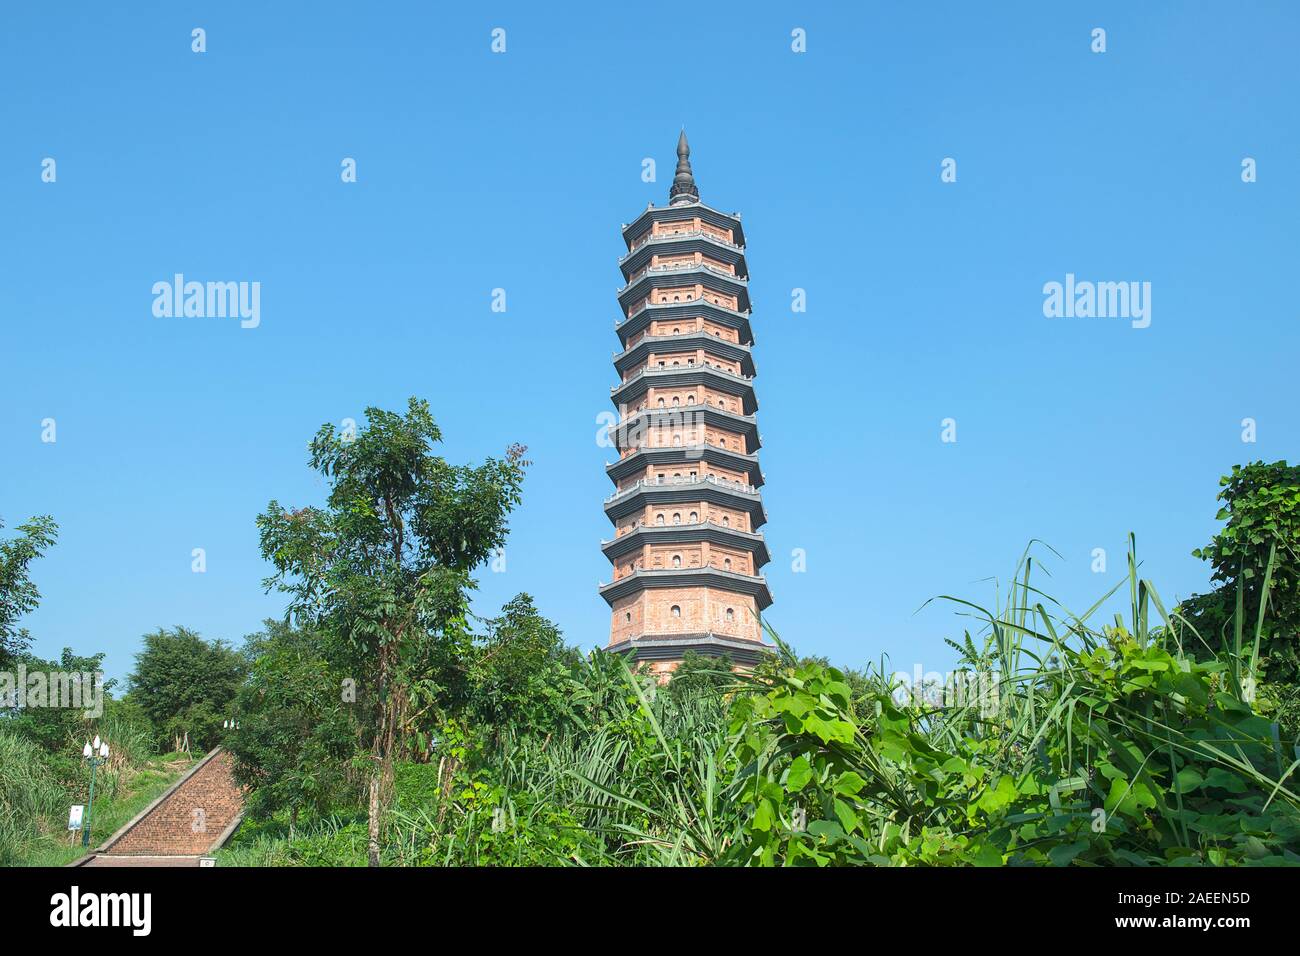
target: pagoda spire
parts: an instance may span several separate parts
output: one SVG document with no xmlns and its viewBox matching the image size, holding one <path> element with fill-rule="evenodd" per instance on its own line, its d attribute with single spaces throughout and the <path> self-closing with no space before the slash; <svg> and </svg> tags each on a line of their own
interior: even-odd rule
<svg viewBox="0 0 1300 956">
<path fill-rule="evenodd" d="M 695 203 L 699 203 L 699 195 L 695 182 L 689 158 L 690 150 L 685 132 L 683 128 L 680 134 L 676 149 L 678 158 L 675 174 L 669 195 L 670 205 L 679 205 Z"/>
</svg>

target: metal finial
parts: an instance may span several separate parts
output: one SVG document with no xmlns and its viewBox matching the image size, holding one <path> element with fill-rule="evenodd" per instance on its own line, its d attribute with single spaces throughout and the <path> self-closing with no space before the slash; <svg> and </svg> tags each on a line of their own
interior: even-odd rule
<svg viewBox="0 0 1300 956">
<path fill-rule="evenodd" d="M 699 194 L 695 183 L 689 157 L 691 153 L 684 129 L 680 133 L 677 145 L 678 160 L 675 174 L 669 195 L 670 205 L 677 205 L 695 203 L 699 203 Z"/>
</svg>

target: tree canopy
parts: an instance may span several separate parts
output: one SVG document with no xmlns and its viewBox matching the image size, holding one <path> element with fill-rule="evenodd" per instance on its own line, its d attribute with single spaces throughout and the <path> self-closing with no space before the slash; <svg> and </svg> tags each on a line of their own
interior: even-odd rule
<svg viewBox="0 0 1300 956">
<path fill-rule="evenodd" d="M 30 636 L 27 630 L 18 626 L 18 620 L 38 607 L 41 594 L 30 577 L 30 565 L 56 542 L 59 528 L 51 516 L 46 515 L 34 517 L 16 528 L 18 536 L 0 540 L 0 667 L 31 645 Z M 0 519 L 0 530 L 4 523 Z"/>
<path fill-rule="evenodd" d="M 351 674 L 368 689 L 366 719 L 372 764 L 368 789 L 370 862 L 378 866 L 380 822 L 392 779 L 392 758 L 413 703 L 411 662 L 427 656 L 426 645 L 468 641 L 469 592 L 475 587 L 470 572 L 505 544 L 508 514 L 519 501 L 524 469 L 523 446 L 511 446 L 503 459 L 490 458 L 479 466 L 451 465 L 430 450 L 442 437 L 426 402 L 411 397 L 405 415 L 373 407 L 365 409 L 367 424 L 354 435 L 324 424 L 310 445 L 310 464 L 331 484 L 325 507 L 285 508 L 273 499 L 258 520 L 263 554 L 277 569 L 265 584 L 290 595 L 289 615 L 296 623 L 337 635 L 351 651 Z"/>
<path fill-rule="evenodd" d="M 264 819 L 285 808 L 295 824 L 301 809 L 323 814 L 356 794 L 350 792 L 350 762 L 356 743 L 354 715 L 343 679 L 325 653 L 328 643 L 320 635 L 276 621 L 266 621 L 264 631 L 247 639 L 244 652 L 251 662 L 250 676 L 240 690 L 234 706 L 237 727 L 226 735 L 226 745 L 235 757 L 235 775 L 249 790 L 247 809 L 251 816 Z"/>
<path fill-rule="evenodd" d="M 129 696 L 147 715 L 159 742 L 187 734 L 195 746 L 207 749 L 219 742 L 221 725 L 231 714 L 231 705 L 247 671 L 246 659 L 222 639 L 210 642 L 189 628 L 178 626 L 169 630 L 164 628 L 143 637 L 144 647 L 135 657 L 135 667 L 128 679 Z"/>
</svg>

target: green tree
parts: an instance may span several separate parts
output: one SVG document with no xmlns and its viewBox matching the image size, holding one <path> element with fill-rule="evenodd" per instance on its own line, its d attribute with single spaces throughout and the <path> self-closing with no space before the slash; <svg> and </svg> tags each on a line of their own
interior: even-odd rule
<svg viewBox="0 0 1300 956">
<path fill-rule="evenodd" d="M 1211 563 L 1213 591 L 1194 596 L 1180 605 L 1180 615 L 1194 627 L 1204 645 L 1194 641 L 1201 655 L 1213 655 L 1234 640 L 1232 624 L 1240 588 L 1244 612 L 1244 630 L 1248 641 L 1260 613 L 1260 598 L 1272 551 L 1274 563 L 1260 642 L 1262 681 L 1259 691 L 1261 708 L 1270 713 L 1292 734 L 1300 730 L 1300 466 L 1289 466 L 1286 461 L 1260 462 L 1234 466 L 1230 474 L 1220 478 L 1222 506 L 1216 518 L 1226 522 L 1208 545 L 1191 553 Z"/>
<path fill-rule="evenodd" d="M 1276 545 L 1276 557 L 1268 612 L 1275 635 L 1291 642 L 1300 628 L 1300 466 L 1289 466 L 1284 460 L 1268 464 L 1260 461 L 1236 467 L 1219 481 L 1222 489 L 1217 498 L 1224 502 L 1216 517 L 1227 522 L 1206 547 L 1191 552 L 1211 564 L 1216 603 L 1223 606 L 1224 617 L 1231 616 L 1239 581 L 1245 591 L 1245 609 L 1252 620 L 1259 612 L 1259 599 L 1271 549 Z"/>
<path fill-rule="evenodd" d="M 573 720 L 574 671 L 579 661 L 578 654 L 565 646 L 559 628 L 538 613 L 532 598 L 526 594 L 519 594 L 505 605 L 500 616 L 487 621 L 487 635 L 476 648 L 469 670 L 468 709 L 471 722 L 492 728 L 498 735 L 508 726 L 514 732 L 541 736 L 556 730 Z"/>
<path fill-rule="evenodd" d="M 410 704 L 411 662 L 427 656 L 420 650 L 431 641 L 463 646 L 468 638 L 468 592 L 475 586 L 470 572 L 505 543 L 507 515 L 519 501 L 524 468 L 522 446 L 510 446 L 504 460 L 490 459 L 478 467 L 452 465 L 429 451 L 442 438 L 425 402 L 411 397 L 405 415 L 374 408 L 366 409 L 367 425 L 355 435 L 338 433 L 332 425 L 323 425 L 310 445 L 310 463 L 331 485 L 325 508 L 286 509 L 273 500 L 258 520 L 263 554 L 277 570 L 265 583 L 292 596 L 288 614 L 301 624 L 342 636 L 351 650 L 353 675 L 373 690 L 369 697 L 368 860 L 379 866 L 381 821 L 391 788 L 393 755 L 405 730 Z"/>
<path fill-rule="evenodd" d="M 135 668 L 128 680 L 130 697 L 148 717 L 160 744 L 188 733 L 190 741 L 205 750 L 215 745 L 220 739 L 221 723 L 230 716 L 231 705 L 248 669 L 244 658 L 226 642 L 219 640 L 209 642 L 189 628 L 179 626 L 170 630 L 162 629 L 144 636 L 144 649 L 135 656 Z"/>
<path fill-rule="evenodd" d="M 82 706 L 62 706 L 62 699 L 50 701 L 54 706 L 43 705 L 20 708 L 14 707 L 0 713 L 7 717 L 8 726 L 41 747 L 50 756 L 50 764 L 63 781 L 76 780 L 80 775 L 81 750 L 84 742 L 98 732 L 95 716 L 87 716 L 87 712 L 93 710 L 93 688 L 82 684 Z M 92 675 L 102 673 L 104 653 L 82 656 L 74 654 L 70 648 L 64 648 L 58 660 L 46 660 L 27 652 L 17 655 L 14 663 L 23 665 L 29 675 L 41 672 L 48 688 L 57 680 L 56 675 Z M 106 701 L 116 684 L 113 679 L 102 681 L 101 690 Z"/>
<path fill-rule="evenodd" d="M 296 827 L 302 809 L 322 814 L 347 799 L 349 788 L 349 763 L 356 746 L 355 722 L 343 679 L 322 653 L 327 644 L 318 634 L 268 620 L 264 631 L 247 639 L 245 653 L 251 660 L 251 672 L 235 701 L 237 728 L 226 735 L 225 744 L 235 757 L 235 779 L 248 788 L 247 809 L 252 818 L 265 819 L 282 810 L 289 811 L 291 828 Z"/>
<path fill-rule="evenodd" d="M 41 595 L 29 576 L 29 568 L 32 562 L 54 544 L 57 538 L 58 528 L 51 516 L 36 516 L 15 529 L 20 533 L 14 538 L 0 539 L 0 666 L 6 665 L 30 645 L 30 636 L 26 629 L 18 628 L 18 620 L 38 606 Z"/>
</svg>

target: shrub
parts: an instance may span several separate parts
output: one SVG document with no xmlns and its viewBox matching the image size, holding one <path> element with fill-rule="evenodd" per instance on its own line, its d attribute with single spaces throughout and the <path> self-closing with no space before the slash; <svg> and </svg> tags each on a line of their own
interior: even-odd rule
<svg viewBox="0 0 1300 956">
<path fill-rule="evenodd" d="M 1131 624 L 1095 629 L 1083 619 L 1049 612 L 1029 582 L 1028 563 L 1010 604 L 996 615 L 977 609 L 989 624 L 985 649 L 969 656 L 972 668 L 997 674 L 996 695 L 945 707 L 895 701 L 887 681 L 877 681 L 874 719 L 858 722 L 841 672 L 816 663 L 778 673 L 763 684 L 763 693 L 738 697 L 731 718 L 743 767 L 732 791 L 746 808 L 742 835 L 729 859 L 739 863 L 813 865 L 841 864 L 1232 865 L 1300 863 L 1300 795 L 1292 782 L 1294 743 L 1251 709 L 1240 657 L 1200 662 L 1185 655 L 1168 628 L 1150 628 L 1149 615 L 1161 605 L 1149 583 L 1138 579 L 1130 553 Z"/>
</svg>

